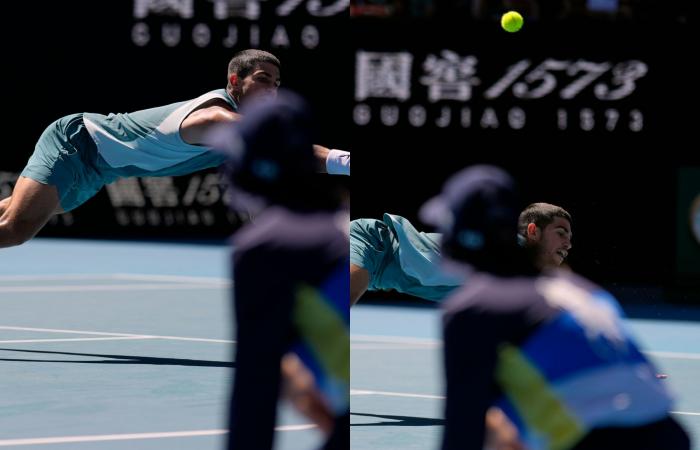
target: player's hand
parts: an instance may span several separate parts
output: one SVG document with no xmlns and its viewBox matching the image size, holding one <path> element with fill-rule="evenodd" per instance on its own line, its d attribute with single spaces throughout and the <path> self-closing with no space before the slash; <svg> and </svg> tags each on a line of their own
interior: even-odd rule
<svg viewBox="0 0 700 450">
<path fill-rule="evenodd" d="M 283 390 L 285 395 L 292 404 L 303 414 L 315 423 L 324 433 L 331 434 L 334 424 L 333 415 L 322 397 L 316 386 L 312 375 L 295 354 L 290 353 L 284 356 L 281 364 L 282 376 L 284 385 Z"/>
<path fill-rule="evenodd" d="M 517 429 L 499 408 L 492 407 L 487 411 L 486 418 L 486 438 L 484 448 L 486 450 L 526 450 L 524 446 L 520 441 Z"/>
<path fill-rule="evenodd" d="M 318 172 L 321 173 L 327 173 L 326 161 L 330 150 L 329 148 L 316 144 L 314 144 L 313 147 L 315 156 L 317 160 Z"/>
</svg>

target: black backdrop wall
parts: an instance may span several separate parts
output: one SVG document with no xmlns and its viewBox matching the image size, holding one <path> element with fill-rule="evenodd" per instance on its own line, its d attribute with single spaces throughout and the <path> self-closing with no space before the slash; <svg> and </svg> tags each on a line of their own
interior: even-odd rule
<svg viewBox="0 0 700 450">
<path fill-rule="evenodd" d="M 355 72 L 352 139 L 354 154 L 352 217 L 380 217 L 384 211 L 402 215 L 419 223 L 415 212 L 423 201 L 438 191 L 445 178 L 466 165 L 485 162 L 502 165 L 516 176 L 528 202 L 545 201 L 561 205 L 573 214 L 573 250 L 569 261 L 573 269 L 608 285 L 652 286 L 673 289 L 690 286 L 699 278 L 700 244 L 691 231 L 692 200 L 700 195 L 698 183 L 691 184 L 699 172 L 687 170 L 700 164 L 700 158 L 692 151 L 697 117 L 693 106 L 697 100 L 695 77 L 686 53 L 693 39 L 686 23 L 666 17 L 653 20 L 576 19 L 527 22 L 520 33 L 506 34 L 495 20 L 476 22 L 453 17 L 439 20 L 361 18 L 352 21 L 351 32 L 355 50 Z M 697 296 L 698 288 L 683 289 L 682 297 Z"/>
<path fill-rule="evenodd" d="M 645 17 L 639 20 L 581 19 L 529 21 L 516 35 L 503 32 L 495 20 L 473 20 L 465 15 L 449 14 L 436 18 L 348 18 L 349 1 L 290 1 L 232 2 L 223 0 L 113 1 L 70 0 L 59 2 L 7 2 L 2 14 L 2 69 L 3 143 L 0 153 L 0 196 L 6 197 L 44 128 L 59 117 L 76 112 L 125 112 L 183 100 L 225 85 L 226 64 L 234 52 L 251 46 L 270 50 L 282 59 L 282 83 L 310 98 L 322 126 L 321 144 L 353 150 L 352 217 L 379 217 L 385 212 L 401 214 L 417 222 L 416 212 L 421 203 L 436 192 L 446 176 L 469 164 L 487 162 L 501 164 L 516 176 L 528 201 L 547 201 L 565 206 L 574 216 L 574 247 L 570 261 L 573 268 L 601 282 L 675 287 L 692 286 L 700 277 L 699 200 L 696 124 L 697 85 L 692 50 L 697 37 L 689 24 L 672 15 Z M 109 187 L 72 213 L 58 217 L 41 233 L 46 236 L 185 238 L 223 238 L 239 225 L 241 219 L 225 210 L 225 190 L 214 171 L 178 178 L 123 180 Z"/>
<path fill-rule="evenodd" d="M 235 2 L 200 0 L 152 1 L 146 0 L 114 1 L 68 0 L 59 2 L 8 2 L 2 6 L 3 39 L 2 102 L 4 113 L 4 140 L 0 154 L 0 197 L 8 196 L 15 178 L 24 165 L 43 129 L 59 117 L 76 112 L 127 112 L 193 98 L 209 90 L 225 87 L 228 62 L 235 52 L 248 48 L 261 48 L 275 53 L 282 61 L 282 85 L 305 95 L 314 106 L 322 129 L 321 144 L 341 148 L 349 147 L 346 113 L 350 108 L 351 93 L 341 87 L 352 84 L 347 10 L 349 2 L 293 2 L 287 1 Z M 240 222 L 240 217 L 228 212 L 224 204 L 225 191 L 215 170 L 186 177 L 131 180 L 122 180 L 112 185 L 72 213 L 59 216 L 41 233 L 45 236 L 184 238 L 225 238 Z"/>
</svg>

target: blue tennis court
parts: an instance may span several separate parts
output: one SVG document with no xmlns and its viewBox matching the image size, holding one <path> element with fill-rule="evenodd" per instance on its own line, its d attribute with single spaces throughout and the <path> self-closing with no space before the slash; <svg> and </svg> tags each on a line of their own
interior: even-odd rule
<svg viewBox="0 0 700 450">
<path fill-rule="evenodd" d="M 203 245 L 46 239 L 36 239 L 22 246 L 3 250 L 0 259 L 0 393 L 0 447 L 56 450 L 183 449 L 223 449 L 230 386 L 235 375 L 235 349 L 226 245 Z M 316 428 L 284 404 L 278 420 L 276 449 L 315 448 L 322 438 Z"/>
<path fill-rule="evenodd" d="M 365 305 L 361 302 L 351 310 L 351 369 L 351 441 L 353 450 L 422 450 L 439 448 L 442 426 L 443 391 L 441 365 L 440 318 L 438 309 L 427 307 L 401 307 L 397 301 L 397 306 Z M 695 321 L 659 319 L 629 319 L 630 324 L 637 337 L 662 372 L 669 375 L 665 382 L 669 383 L 677 399 L 674 413 L 690 433 L 696 450 L 700 448 L 700 389 L 696 379 L 700 371 L 700 326 Z M 656 315 L 680 317 L 698 317 L 697 308 L 664 308 Z M 644 311 L 633 311 L 641 315 Z"/>
</svg>

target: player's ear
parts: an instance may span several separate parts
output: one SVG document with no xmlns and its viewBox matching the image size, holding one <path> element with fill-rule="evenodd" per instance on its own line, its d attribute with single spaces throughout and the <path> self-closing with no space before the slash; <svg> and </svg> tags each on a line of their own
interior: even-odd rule
<svg viewBox="0 0 700 450">
<path fill-rule="evenodd" d="M 535 223 L 529 223 L 527 226 L 527 238 L 531 240 L 535 240 L 539 239 L 539 234 L 540 230 L 539 229 Z"/>
<path fill-rule="evenodd" d="M 229 81 L 232 86 L 237 86 L 238 78 L 238 77 L 236 73 L 232 73 L 229 77 Z"/>
</svg>

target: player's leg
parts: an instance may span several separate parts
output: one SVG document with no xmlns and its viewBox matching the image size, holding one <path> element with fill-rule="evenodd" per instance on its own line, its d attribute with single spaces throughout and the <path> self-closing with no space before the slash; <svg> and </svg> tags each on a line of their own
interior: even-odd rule
<svg viewBox="0 0 700 450">
<path fill-rule="evenodd" d="M 0 248 L 20 245 L 35 236 L 38 231 L 42 228 L 54 213 L 61 211 L 58 191 L 55 186 L 40 183 L 28 177 L 20 176 L 14 188 L 12 196 L 4 200 L 3 210 L 0 216 Z"/>
<path fill-rule="evenodd" d="M 370 276 L 369 271 L 357 265 L 350 263 L 350 306 L 354 305 L 368 289 L 370 280 Z"/>
<path fill-rule="evenodd" d="M 386 225 L 378 219 L 357 219 L 350 222 L 350 306 L 354 305 L 365 292 L 369 289 L 373 274 L 377 273 L 385 256 L 386 247 L 384 243 L 383 235 L 386 231 Z"/>
<path fill-rule="evenodd" d="M 442 270 L 439 248 L 440 236 L 434 233 L 424 233 L 419 231 L 407 220 L 400 216 L 385 214 L 383 220 L 367 219 L 358 219 L 351 222 L 350 233 L 351 263 L 365 271 L 351 272 L 351 305 L 367 290 L 395 290 L 399 292 L 432 301 L 439 301 L 463 283 L 463 277 Z"/>
<path fill-rule="evenodd" d="M 105 183 L 104 175 L 95 168 L 94 161 L 96 153 L 95 144 L 84 125 L 81 114 L 73 114 L 62 118 L 49 125 L 44 131 L 38 141 L 34 151 L 18 180 L 11 196 L 0 204 L 0 248 L 20 244 L 33 237 L 46 223 L 52 215 L 70 211 L 86 201 L 99 191 Z"/>
</svg>

